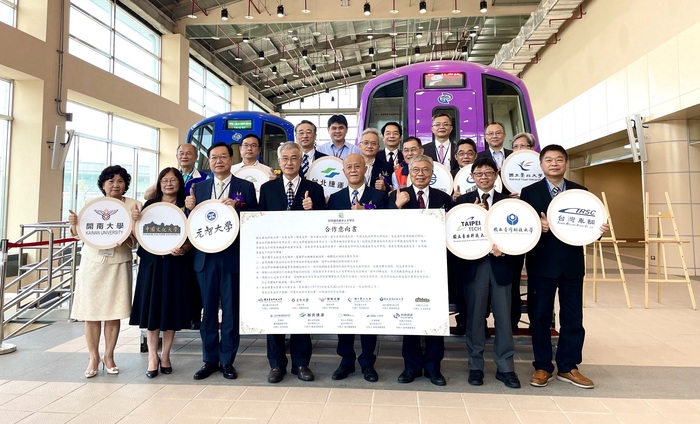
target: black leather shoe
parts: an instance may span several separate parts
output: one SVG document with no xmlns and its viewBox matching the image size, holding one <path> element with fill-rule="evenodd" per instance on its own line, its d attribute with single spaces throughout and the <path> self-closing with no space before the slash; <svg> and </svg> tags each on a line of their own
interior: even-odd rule
<svg viewBox="0 0 700 424">
<path fill-rule="evenodd" d="M 301 367 L 294 368 L 291 370 L 292 374 L 297 375 L 298 379 L 302 380 L 303 381 L 313 381 L 314 377 L 313 373 L 308 366 L 299 366 Z"/>
<path fill-rule="evenodd" d="M 347 367 L 349 366 L 340 365 L 334 372 L 332 375 L 332 379 L 335 380 L 342 380 L 348 377 L 349 375 L 350 374 L 355 372 L 355 367 L 353 366 Z"/>
<path fill-rule="evenodd" d="M 483 385 L 483 382 L 484 374 L 482 370 L 469 370 L 469 374 L 468 381 L 469 384 L 475 386 L 479 386 Z"/>
<path fill-rule="evenodd" d="M 398 378 L 398 382 L 404 384 L 414 382 L 415 378 L 420 376 L 420 372 L 408 370 L 405 369 L 399 376 Z"/>
<path fill-rule="evenodd" d="M 286 374 L 286 369 L 282 369 L 279 367 L 275 367 L 270 370 L 270 371 L 268 375 L 268 382 L 273 384 L 281 382 Z"/>
<path fill-rule="evenodd" d="M 464 336 L 466 333 L 466 329 L 465 325 L 461 324 L 457 324 L 455 327 L 451 327 L 450 331 L 451 335 L 458 336 Z"/>
<path fill-rule="evenodd" d="M 426 377 L 429 378 L 431 383 L 438 386 L 445 386 L 446 384 L 446 380 L 444 376 L 438 371 L 431 373 L 430 373 L 426 371 L 425 374 Z"/>
<path fill-rule="evenodd" d="M 204 365 L 192 376 L 196 380 L 200 380 L 208 378 L 213 373 L 218 371 L 219 369 L 218 365 L 213 363 L 206 363 L 205 361 Z"/>
<path fill-rule="evenodd" d="M 145 374 L 150 379 L 154 378 L 159 375 L 158 374 L 159 372 L 157 368 L 154 370 L 147 370 Z"/>
<path fill-rule="evenodd" d="M 521 388 L 521 384 L 517 375 L 515 372 L 508 372 L 504 373 L 498 372 L 496 374 L 496 379 L 504 383 L 505 386 L 514 389 Z"/>
<path fill-rule="evenodd" d="M 369 366 L 371 367 L 363 367 L 362 370 L 363 375 L 365 380 L 369 382 L 377 382 L 378 380 L 378 374 L 374 367 Z"/>
<path fill-rule="evenodd" d="M 164 367 L 161 363 L 160 368 L 160 372 L 163 374 L 172 374 L 173 370 L 172 365 L 168 367 Z"/>
<path fill-rule="evenodd" d="M 238 376 L 237 371 L 234 367 L 233 365 L 229 364 L 228 365 L 224 365 L 220 367 L 220 370 L 223 374 L 224 378 L 229 379 L 236 379 Z"/>
</svg>

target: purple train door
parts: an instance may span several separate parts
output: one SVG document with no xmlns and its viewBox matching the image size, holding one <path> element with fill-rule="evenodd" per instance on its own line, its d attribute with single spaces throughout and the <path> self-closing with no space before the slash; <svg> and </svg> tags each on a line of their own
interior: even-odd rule
<svg viewBox="0 0 700 424">
<path fill-rule="evenodd" d="M 470 137 L 476 139 L 478 125 L 477 120 L 477 108 L 479 104 L 476 94 L 473 90 L 464 88 L 460 89 L 452 88 L 448 89 L 417 89 L 414 94 L 415 110 L 416 135 L 425 143 L 433 141 L 433 135 L 431 130 L 432 116 L 441 113 L 445 113 L 451 116 L 453 121 L 453 130 L 450 138 L 455 141 L 461 138 Z"/>
</svg>

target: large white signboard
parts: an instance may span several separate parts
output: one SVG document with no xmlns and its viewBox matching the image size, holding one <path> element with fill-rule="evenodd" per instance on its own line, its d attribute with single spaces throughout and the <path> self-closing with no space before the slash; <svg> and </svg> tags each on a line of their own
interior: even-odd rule
<svg viewBox="0 0 700 424">
<path fill-rule="evenodd" d="M 132 228 L 131 212 L 123 201 L 108 197 L 102 197 L 89 201 L 81 210 L 78 215 L 78 222 L 77 229 L 79 237 L 84 243 L 96 249 L 106 249 L 113 248 L 121 244 L 130 236 Z"/>
<path fill-rule="evenodd" d="M 582 246 L 593 242 L 601 236 L 600 227 L 607 222 L 608 217 L 604 204 L 593 194 L 585 190 L 577 189 L 571 189 L 562 192 L 552 199 L 547 212 L 547 217 L 549 224 L 549 228 L 557 238 L 569 245 Z"/>
<path fill-rule="evenodd" d="M 241 313 L 240 334 L 344 334 L 449 335 L 444 209 L 424 210 L 382 210 L 241 212 L 241 285 L 240 289 Z"/>
<path fill-rule="evenodd" d="M 141 217 L 139 221 L 135 223 L 135 229 L 134 233 L 141 247 L 152 254 L 159 255 L 169 255 L 171 250 L 182 246 L 186 239 L 186 223 L 187 219 L 183 211 L 175 205 L 167 202 L 159 202 L 150 205 L 141 212 Z"/>
<path fill-rule="evenodd" d="M 515 193 L 519 193 L 525 187 L 541 180 L 544 176 L 540 166 L 539 157 L 539 153 L 531 150 L 522 150 L 513 153 L 506 158 L 500 171 L 501 175 L 503 179 L 503 183 L 510 192 Z"/>
<path fill-rule="evenodd" d="M 309 168 L 308 174 L 306 174 L 306 179 L 313 181 L 319 184 L 323 187 L 325 196 L 329 196 L 342 189 L 348 186 L 348 182 L 343 171 L 343 161 L 333 156 L 325 156 L 313 161 Z"/>
</svg>

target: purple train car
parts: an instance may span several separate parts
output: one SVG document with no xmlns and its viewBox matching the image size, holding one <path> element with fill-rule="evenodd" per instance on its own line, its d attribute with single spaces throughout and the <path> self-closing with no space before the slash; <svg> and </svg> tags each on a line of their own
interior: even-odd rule
<svg viewBox="0 0 700 424">
<path fill-rule="evenodd" d="M 358 137 L 366 127 L 381 128 L 386 122 L 395 121 L 402 124 L 404 136 L 417 136 L 425 143 L 432 141 L 431 117 L 438 113 L 446 113 L 452 116 L 454 124 L 451 139 L 471 138 L 476 141 L 479 152 L 484 150 L 484 130 L 487 123 L 494 121 L 502 123 L 506 131 L 505 147 L 510 148 L 514 135 L 523 131 L 533 133 L 537 139 L 534 116 L 526 87 L 521 80 L 503 71 L 488 66 L 462 61 L 428 61 L 394 69 L 369 81 L 363 89 L 358 122 Z M 539 143 L 534 147 L 539 151 Z"/>
</svg>

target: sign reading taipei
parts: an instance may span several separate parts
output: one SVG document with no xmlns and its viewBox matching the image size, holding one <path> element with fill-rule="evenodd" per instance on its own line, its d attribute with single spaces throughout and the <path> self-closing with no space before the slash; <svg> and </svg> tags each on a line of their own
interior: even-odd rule
<svg viewBox="0 0 700 424">
<path fill-rule="evenodd" d="M 107 249 L 116 247 L 125 241 L 131 233 L 132 227 L 131 213 L 123 201 L 107 197 L 100 197 L 89 202 L 83 207 L 78 215 L 78 224 L 77 228 L 79 237 L 84 243 L 96 249 Z"/>
<path fill-rule="evenodd" d="M 478 259 L 488 254 L 492 247 L 491 243 L 486 234 L 486 216 L 487 212 L 484 207 L 474 204 L 465 203 L 453 207 L 446 215 L 446 220 L 445 224 L 447 248 L 456 256 L 463 259 L 471 260 Z"/>
<path fill-rule="evenodd" d="M 348 182 L 343 172 L 343 161 L 333 156 L 325 156 L 313 161 L 309 168 L 306 178 L 323 186 L 325 196 L 328 196 L 347 187 Z"/>
</svg>

